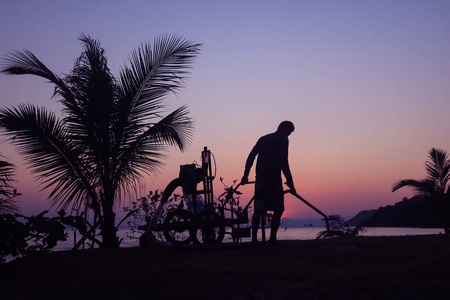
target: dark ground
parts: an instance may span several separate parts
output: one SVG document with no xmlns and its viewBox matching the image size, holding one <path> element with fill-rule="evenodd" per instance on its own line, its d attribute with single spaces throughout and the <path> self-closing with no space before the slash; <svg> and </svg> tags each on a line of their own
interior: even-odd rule
<svg viewBox="0 0 450 300">
<path fill-rule="evenodd" d="M 388 237 L 355 237 L 300 241 L 281 241 L 278 247 L 251 248 L 248 244 L 233 245 L 227 244 L 215 249 L 124 248 L 57 252 L 24 258 L 8 264 L 0 269 L 0 299 L 295 299 L 450 299 L 450 238 L 443 235 Z"/>
</svg>

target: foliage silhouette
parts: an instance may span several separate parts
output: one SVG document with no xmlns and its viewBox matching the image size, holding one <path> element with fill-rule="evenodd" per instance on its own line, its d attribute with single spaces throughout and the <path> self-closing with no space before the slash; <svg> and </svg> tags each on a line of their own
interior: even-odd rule
<svg viewBox="0 0 450 300">
<path fill-rule="evenodd" d="M 14 165 L 5 160 L 0 159 L 0 214 L 14 213 L 18 212 L 19 208 L 15 198 L 21 195 L 16 191 L 11 184 L 13 180 L 14 172 Z"/>
<path fill-rule="evenodd" d="M 67 235 L 64 224 L 75 228 L 82 234 L 86 233 L 87 229 L 85 219 L 81 216 L 66 216 L 65 211 L 58 211 L 58 216 L 50 218 L 44 215 L 49 211 L 45 211 L 35 216 L 28 217 L 20 214 L 4 214 L 0 215 L 0 264 L 5 262 L 6 257 L 10 255 L 14 257 L 26 255 L 39 251 L 47 251 L 55 247 L 58 241 L 67 241 Z M 25 221 L 18 221 L 22 219 Z"/>
<path fill-rule="evenodd" d="M 62 105 L 62 118 L 57 118 L 55 114 L 33 104 L 22 104 L 12 108 L 0 109 L 0 126 L 5 134 L 9 135 L 13 143 L 41 182 L 43 189 L 51 189 L 50 198 L 53 205 L 66 209 L 71 205 L 76 211 L 88 204 L 100 219 L 102 247 L 118 247 L 119 243 L 116 232 L 114 208 L 126 194 L 137 191 L 143 173 L 154 174 L 163 164 L 163 151 L 169 146 L 176 146 L 182 151 L 192 138 L 193 124 L 184 105 L 161 118 L 165 111 L 162 99 L 170 93 L 177 93 L 184 85 L 185 76 L 199 52 L 200 46 L 177 36 L 167 36 L 157 37 L 152 45 L 144 43 L 132 53 L 128 66 L 123 67 L 118 79 L 112 75 L 107 65 L 107 59 L 99 41 L 82 34 L 79 38 L 84 48 L 82 53 L 76 60 L 73 70 L 62 78 L 51 72 L 32 52 L 25 50 L 12 52 L 3 62 L 2 72 L 8 74 L 30 74 L 45 78 L 55 86 L 54 96 Z"/>
<path fill-rule="evenodd" d="M 393 192 L 403 187 L 408 186 L 413 188 L 419 196 L 424 196 L 428 199 L 434 210 L 440 217 L 443 221 L 444 226 L 443 227 L 446 234 L 450 234 L 450 222 L 449 218 L 450 206 L 450 188 L 447 183 L 450 179 L 450 162 L 448 153 L 443 150 L 432 148 L 428 153 L 429 160 L 425 162 L 425 166 L 427 177 L 421 180 L 407 179 L 401 180 L 394 184 L 392 191 Z"/>
<path fill-rule="evenodd" d="M 139 239 L 145 229 L 148 222 L 151 218 L 156 210 L 162 195 L 159 190 L 154 191 L 156 192 L 150 191 L 148 195 L 140 198 L 132 202 L 130 206 L 123 207 L 124 212 L 131 215 L 127 222 L 130 229 L 127 233 L 127 237 L 131 239 Z"/>
<path fill-rule="evenodd" d="M 317 235 L 317 239 L 324 238 L 334 237 L 353 236 L 357 236 L 366 230 L 366 227 L 361 224 L 354 227 L 349 226 L 349 225 L 342 216 L 338 215 L 330 215 L 328 217 L 330 228 L 329 230 L 320 231 Z"/>
<path fill-rule="evenodd" d="M 124 212 L 130 216 L 127 221 L 129 228 L 129 232 L 127 232 L 127 238 L 132 239 L 139 240 L 141 246 L 148 246 L 144 234 L 148 223 L 153 217 L 161 201 L 162 193 L 158 190 L 153 191 L 149 191 L 148 195 L 140 198 L 132 202 L 131 206 L 123 207 Z M 157 222 L 159 223 L 163 223 L 168 213 L 175 210 L 179 210 L 184 208 L 184 196 L 177 194 L 173 194 L 164 206 L 160 218 Z M 162 232 L 153 232 L 159 240 L 166 240 Z"/>
</svg>

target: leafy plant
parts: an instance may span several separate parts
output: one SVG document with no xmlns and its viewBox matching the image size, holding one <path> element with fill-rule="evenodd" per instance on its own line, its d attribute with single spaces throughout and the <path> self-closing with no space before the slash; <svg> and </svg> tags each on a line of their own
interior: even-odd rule
<svg viewBox="0 0 450 300">
<path fill-rule="evenodd" d="M 224 182 L 224 178 L 220 176 L 220 181 L 222 184 L 224 188 L 224 192 L 218 197 L 218 200 L 222 206 L 227 205 L 225 204 L 235 205 L 239 206 L 240 195 L 242 195 L 241 191 L 236 190 L 236 186 L 237 180 L 233 180 L 233 184 L 231 186 L 227 186 Z M 234 195 L 235 193 L 237 196 L 236 198 Z"/>
<path fill-rule="evenodd" d="M 127 232 L 127 237 L 131 239 L 139 239 L 145 230 L 148 222 L 150 221 L 159 205 L 162 195 L 162 193 L 158 190 L 153 191 L 149 191 L 148 195 L 133 201 L 129 207 L 123 207 L 123 209 L 129 216 L 127 223 L 130 228 L 130 232 Z M 169 198 L 163 209 L 160 219 L 161 223 L 169 211 L 184 207 L 184 197 L 178 194 L 174 194 L 173 197 Z"/>
<path fill-rule="evenodd" d="M 44 215 L 49 211 L 45 211 L 35 216 L 28 217 L 21 214 L 4 214 L 0 215 L 0 263 L 4 263 L 7 256 L 11 255 L 13 257 L 27 255 L 34 252 L 47 251 L 54 248 L 59 241 L 67 241 L 66 227 L 64 225 L 70 226 L 76 228 L 80 233 L 85 234 L 87 230 L 86 222 L 82 216 L 67 216 L 63 210 L 58 212 L 58 216 L 50 218 Z"/>
<path fill-rule="evenodd" d="M 355 227 L 350 227 L 343 217 L 339 215 L 330 215 L 328 218 L 330 230 L 325 230 L 318 233 L 317 239 L 324 238 L 334 237 L 353 236 L 357 236 L 361 233 L 366 231 L 366 227 L 360 224 Z"/>
</svg>

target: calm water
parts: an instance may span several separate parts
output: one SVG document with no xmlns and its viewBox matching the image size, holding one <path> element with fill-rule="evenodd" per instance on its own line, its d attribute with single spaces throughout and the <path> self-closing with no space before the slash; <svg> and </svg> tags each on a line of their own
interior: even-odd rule
<svg viewBox="0 0 450 300">
<path fill-rule="evenodd" d="M 418 228 L 383 228 L 372 228 L 361 234 L 363 236 L 397 236 L 418 235 L 437 234 L 444 233 L 444 229 L 438 229 L 434 228 L 430 229 Z M 318 233 L 325 230 L 327 228 L 317 227 L 295 227 L 281 228 L 281 226 L 276 238 L 280 240 L 309 240 L 316 239 Z M 270 230 L 266 228 L 266 238 L 267 240 L 270 234 Z M 261 233 L 259 230 L 258 234 L 258 238 L 261 239 Z M 243 241 L 250 241 L 250 237 L 246 239 L 243 239 Z M 226 237 L 227 241 L 231 242 L 231 239 Z"/>
<path fill-rule="evenodd" d="M 371 228 L 362 234 L 362 236 L 399 236 L 416 235 L 439 234 L 444 233 L 443 229 L 430 228 L 390 228 L 380 227 L 378 228 Z M 316 238 L 319 232 L 326 229 L 322 227 L 289 227 L 287 228 L 280 228 L 277 236 L 279 240 L 311 240 Z M 139 246 L 137 239 L 131 239 L 127 237 L 128 228 L 123 228 L 118 233 L 119 237 L 123 238 L 121 245 L 121 247 L 135 247 Z M 68 250 L 72 248 L 74 244 L 73 239 L 73 233 L 69 231 L 69 237 L 68 241 L 59 243 L 55 250 Z M 224 242 L 231 242 L 231 237 L 227 234 L 224 239 Z M 268 238 L 270 233 L 270 229 L 266 229 L 266 238 Z M 250 241 L 250 238 L 243 238 L 243 242 Z M 260 240 L 261 238 L 261 230 L 257 233 Z"/>
</svg>

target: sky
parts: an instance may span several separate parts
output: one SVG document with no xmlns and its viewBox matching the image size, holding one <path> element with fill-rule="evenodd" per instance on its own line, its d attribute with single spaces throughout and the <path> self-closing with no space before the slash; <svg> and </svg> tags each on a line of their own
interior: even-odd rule
<svg viewBox="0 0 450 300">
<path fill-rule="evenodd" d="M 134 49 L 142 43 L 152 42 L 155 36 L 174 33 L 203 46 L 182 92 L 166 97 L 167 112 L 186 104 L 195 123 L 195 136 L 187 151 L 169 150 L 166 165 L 157 176 L 146 177 L 145 187 L 140 196 L 151 190 L 162 189 L 178 175 L 180 165 L 199 161 L 203 147 L 207 146 L 216 158 L 217 174 L 229 185 L 242 177 L 246 157 L 260 136 L 274 132 L 281 121 L 290 119 L 297 128 L 290 137 L 289 161 L 297 192 L 328 215 L 337 214 L 350 218 L 360 211 L 393 204 L 414 194 L 407 188 L 391 193 L 392 185 L 403 178 L 422 179 L 425 175 L 424 165 L 429 150 L 433 147 L 449 151 L 450 71 L 450 1 L 261 1 L 84 1 L 7 1 L 0 2 L 0 60 L 13 50 L 29 49 L 56 74 L 68 73 L 82 50 L 78 37 L 83 33 L 101 41 L 113 73 L 117 76 Z M 9 107 L 28 102 L 44 106 L 59 114 L 61 108 L 52 96 L 53 86 L 38 77 L 0 75 L 0 105 Z M 49 191 L 40 191 L 39 185 L 5 138 L 1 137 L 1 153 L 17 166 L 16 186 L 23 195 L 19 199 L 23 212 L 36 213 L 51 208 L 46 200 Z M 284 218 L 320 218 L 317 214 L 292 196 L 286 196 Z M 244 186 L 241 201 L 245 202 L 252 197 L 253 186 Z M 224 190 L 217 178 L 214 186 L 216 197 Z M 249 178 L 254 177 L 254 167 Z"/>
</svg>

